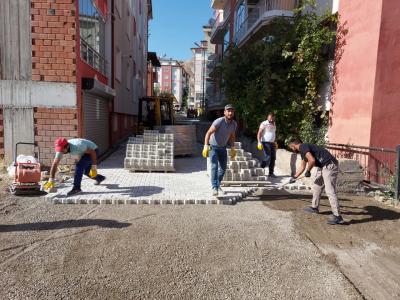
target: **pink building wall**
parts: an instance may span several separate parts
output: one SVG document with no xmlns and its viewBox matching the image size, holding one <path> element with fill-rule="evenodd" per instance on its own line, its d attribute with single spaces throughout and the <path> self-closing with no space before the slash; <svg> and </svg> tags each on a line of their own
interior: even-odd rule
<svg viewBox="0 0 400 300">
<path fill-rule="evenodd" d="M 400 144 L 400 2 L 397 0 L 384 0 L 382 8 L 382 16 L 376 74 L 374 100 L 372 114 L 372 124 L 370 140 L 371 146 L 394 148 Z"/>
<path fill-rule="evenodd" d="M 336 66 L 336 76 L 338 80 L 332 99 L 331 119 L 332 123 L 329 129 L 329 142 L 347 144 L 366 146 L 370 145 L 373 106 L 375 94 L 375 81 L 377 73 L 378 51 L 380 40 L 380 31 L 382 16 L 382 0 L 370 1 L 367 3 L 363 0 L 354 0 L 350 1 L 341 1 L 339 6 L 340 22 L 349 31 L 345 37 L 346 43 L 342 48 L 343 54 Z M 385 0 L 395 2 L 398 0 Z"/>
</svg>

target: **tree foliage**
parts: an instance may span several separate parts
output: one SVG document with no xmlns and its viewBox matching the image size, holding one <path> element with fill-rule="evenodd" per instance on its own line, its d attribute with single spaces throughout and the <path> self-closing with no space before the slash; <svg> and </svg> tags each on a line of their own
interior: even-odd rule
<svg viewBox="0 0 400 300">
<path fill-rule="evenodd" d="M 278 126 L 278 141 L 283 144 L 287 137 L 295 135 L 308 142 L 321 143 L 323 139 L 326 126 L 325 117 L 317 103 L 319 86 L 327 79 L 323 66 L 326 56 L 325 50 L 333 44 L 336 32 L 333 25 L 337 22 L 335 15 L 326 14 L 319 16 L 309 8 L 315 5 L 313 0 L 304 0 L 302 6 L 294 11 L 294 17 L 289 19 L 281 18 L 275 19 L 263 32 L 263 39 L 240 48 L 232 47 L 222 64 L 222 71 L 227 99 L 235 104 L 237 111 L 237 116 L 243 121 L 246 135 L 253 135 L 257 132 L 259 123 L 265 119 L 267 113 L 271 112 L 275 113 Z"/>
</svg>

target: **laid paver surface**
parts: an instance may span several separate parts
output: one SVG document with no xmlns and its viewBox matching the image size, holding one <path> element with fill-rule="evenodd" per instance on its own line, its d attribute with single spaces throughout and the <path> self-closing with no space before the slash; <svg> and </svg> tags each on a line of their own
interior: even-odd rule
<svg viewBox="0 0 400 300">
<path fill-rule="evenodd" d="M 211 186 L 210 179 L 206 172 L 207 163 L 205 159 L 200 156 L 179 158 L 175 158 L 175 166 L 176 172 L 172 173 L 142 172 L 133 173 L 123 168 L 123 163 L 125 155 L 125 147 L 121 146 L 116 152 L 99 165 L 99 173 L 106 176 L 106 180 L 100 185 L 93 185 L 94 181 L 84 176 L 82 183 L 82 193 L 71 197 L 66 196 L 67 192 L 72 188 L 72 179 L 59 186 L 57 192 L 49 194 L 45 198 L 54 203 L 75 203 L 108 204 L 114 203 L 119 204 L 216 204 L 233 204 L 237 201 L 241 200 L 247 195 L 254 191 L 254 188 L 244 186 L 240 187 L 235 187 L 231 186 L 223 188 L 227 194 L 216 198 L 211 195 Z M 271 188 L 275 187 L 287 178 L 280 177 L 269 181 Z"/>
</svg>

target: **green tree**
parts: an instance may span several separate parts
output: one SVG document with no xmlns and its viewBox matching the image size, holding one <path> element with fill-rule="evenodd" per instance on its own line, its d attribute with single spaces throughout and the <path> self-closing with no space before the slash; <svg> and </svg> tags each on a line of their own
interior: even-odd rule
<svg viewBox="0 0 400 300">
<path fill-rule="evenodd" d="M 335 25 L 337 21 L 336 16 L 326 13 L 322 17 L 305 7 L 310 6 L 315 6 L 314 0 L 304 0 L 302 6 L 294 11 L 294 17 L 290 19 L 280 18 L 276 19 L 262 33 L 263 38 L 255 43 L 239 48 L 230 47 L 229 54 L 221 65 L 227 99 L 236 105 L 238 117 L 244 122 L 245 134 L 255 136 L 260 122 L 265 119 L 267 113 L 274 112 L 279 126 L 277 139 L 282 145 L 287 137 L 295 135 L 306 141 L 319 143 L 323 141 L 326 129 L 326 116 L 320 112 L 321 108 L 316 104 L 319 97 L 318 90 L 326 75 L 323 66 L 326 57 L 324 50 L 332 45 L 336 34 Z"/>
</svg>

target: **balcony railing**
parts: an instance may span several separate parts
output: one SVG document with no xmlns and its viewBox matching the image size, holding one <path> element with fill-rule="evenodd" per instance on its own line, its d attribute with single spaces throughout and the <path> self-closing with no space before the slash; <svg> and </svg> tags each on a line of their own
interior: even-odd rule
<svg viewBox="0 0 400 300">
<path fill-rule="evenodd" d="M 107 76 L 107 61 L 100 54 L 81 38 L 80 48 L 81 58 L 85 62 L 96 70 L 103 74 L 105 76 Z"/>
<path fill-rule="evenodd" d="M 229 5 L 227 5 L 224 9 L 224 10 L 219 13 L 218 14 L 215 19 L 215 23 L 213 25 L 211 33 L 211 42 L 215 44 L 217 43 L 221 43 L 223 40 L 224 36 L 225 35 L 220 33 L 223 33 L 218 31 L 222 30 L 221 31 L 226 27 L 227 21 L 229 19 L 231 10 Z"/>
<path fill-rule="evenodd" d="M 247 18 L 242 22 L 240 26 L 237 30 L 235 34 L 235 39 L 237 44 L 240 44 L 247 36 L 248 38 L 249 33 L 265 20 L 280 16 L 289 17 L 293 16 L 293 10 L 298 7 L 299 0 L 261 0 L 254 6 L 248 6 L 247 11 L 248 11 Z"/>
</svg>

